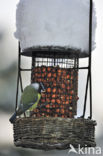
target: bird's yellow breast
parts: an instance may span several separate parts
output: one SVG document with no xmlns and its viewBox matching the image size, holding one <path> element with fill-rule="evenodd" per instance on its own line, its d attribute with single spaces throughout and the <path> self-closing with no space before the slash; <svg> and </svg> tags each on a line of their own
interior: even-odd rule
<svg viewBox="0 0 103 156">
<path fill-rule="evenodd" d="M 29 110 L 32 111 L 35 109 L 36 109 L 37 106 L 41 97 L 41 94 L 38 93 L 38 98 L 36 102 L 34 103 L 32 107 L 31 106 Z"/>
</svg>

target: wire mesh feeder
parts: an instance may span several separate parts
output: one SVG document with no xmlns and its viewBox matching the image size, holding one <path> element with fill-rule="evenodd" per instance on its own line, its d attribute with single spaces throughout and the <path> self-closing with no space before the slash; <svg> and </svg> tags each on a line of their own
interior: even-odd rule
<svg viewBox="0 0 103 156">
<path fill-rule="evenodd" d="M 78 65 L 78 59 L 69 59 L 55 58 L 56 56 L 52 58 L 34 58 L 33 56 L 32 79 L 32 83 L 35 82 L 43 82 L 44 85 L 46 89 L 46 91 L 42 96 L 41 101 L 40 99 L 39 105 L 45 104 L 44 108 L 34 110 L 34 116 L 39 117 L 43 116 L 46 117 L 50 117 L 48 116 L 55 117 L 68 117 L 72 118 L 77 112 L 77 102 L 78 98 L 77 94 L 78 82 L 78 69 L 76 69 Z M 72 68 L 76 67 L 75 68 L 75 69 Z"/>
<path fill-rule="evenodd" d="M 23 50 L 22 52 L 19 45 L 18 75 L 17 87 L 16 106 L 17 109 L 18 99 L 19 81 L 21 87 L 21 91 L 23 91 L 21 74 L 21 71 L 29 71 L 29 69 L 21 69 L 21 55 L 27 56 L 31 56 L 32 58 L 31 80 L 31 82 L 43 82 L 46 87 L 46 92 L 43 94 L 39 103 L 39 106 L 44 105 L 40 110 L 40 106 L 32 112 L 32 117 L 20 117 L 16 119 L 14 125 L 13 123 L 14 129 L 14 141 L 15 145 L 27 148 L 32 148 L 48 150 L 51 149 L 68 149 L 70 144 L 74 145 L 74 147 L 78 147 L 78 143 L 83 147 L 87 146 L 92 147 L 96 146 L 95 139 L 95 130 L 96 122 L 92 120 L 92 90 L 91 67 L 91 62 L 92 40 L 92 0 L 90 0 L 90 5 L 89 28 L 89 46 L 88 67 L 79 67 L 79 57 L 87 57 L 87 55 L 81 56 L 79 52 L 72 49 L 67 49 L 59 47 L 35 47 Z M 84 101 L 84 105 L 83 114 L 81 117 L 76 119 L 74 118 L 77 113 L 78 88 L 78 70 L 82 70 L 80 69 L 88 70 L 86 86 Z M 86 110 L 86 105 L 87 99 L 88 87 L 90 90 L 90 115 L 88 119 L 84 119 Z"/>
<path fill-rule="evenodd" d="M 46 92 L 42 94 L 41 100 L 38 105 L 39 106 L 43 105 L 43 107 L 39 107 L 32 112 L 32 117 L 17 118 L 14 124 L 14 142 L 16 146 L 21 146 L 21 147 L 41 149 L 47 150 L 54 149 L 65 149 L 69 148 L 70 143 L 76 147 L 80 144 L 81 146 L 85 146 L 85 144 L 88 146 L 96 146 L 94 133 L 95 129 L 96 122 L 89 119 L 75 119 L 74 117 L 77 113 L 78 90 L 78 81 L 79 59 L 76 57 L 70 58 L 64 55 L 59 55 L 56 53 L 49 55 L 49 49 L 48 54 L 41 56 L 41 52 L 36 52 L 32 59 L 31 82 L 42 82 L 46 88 Z"/>
</svg>

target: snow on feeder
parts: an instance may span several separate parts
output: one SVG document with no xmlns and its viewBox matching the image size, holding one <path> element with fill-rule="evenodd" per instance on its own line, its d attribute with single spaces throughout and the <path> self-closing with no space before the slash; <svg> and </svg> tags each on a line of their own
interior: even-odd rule
<svg viewBox="0 0 103 156">
<path fill-rule="evenodd" d="M 32 57 L 31 80 L 31 84 L 36 82 L 41 83 L 45 86 L 46 90 L 42 95 L 37 108 L 30 112 L 31 116 L 27 117 L 17 117 L 14 123 L 14 141 L 15 145 L 28 148 L 47 149 L 65 149 L 69 148 L 70 143 L 76 147 L 80 144 L 82 146 L 96 146 L 95 139 L 95 134 L 94 136 L 96 122 L 92 120 L 92 108 L 91 65 L 91 53 L 95 46 L 94 36 L 95 36 L 96 21 L 95 12 L 92 0 L 51 0 L 53 1 L 47 0 L 20 0 L 20 1 L 17 7 L 17 30 L 15 34 L 16 38 L 20 41 L 19 47 L 18 78 L 17 86 L 16 107 L 15 111 L 17 111 L 18 101 L 18 97 L 19 79 L 21 86 L 21 91 L 23 91 L 22 80 L 21 75 L 21 71 L 29 71 L 29 69 L 21 69 L 21 56 L 28 56 Z M 77 115 L 78 88 L 78 71 L 83 69 L 88 71 L 86 88 L 84 100 L 84 108 L 83 115 L 79 118 L 75 118 L 75 115 Z M 90 115 L 88 119 L 84 119 L 85 115 L 86 105 L 88 85 L 90 89 Z M 79 58 L 87 58 L 89 63 L 87 67 L 83 67 L 79 66 Z"/>
</svg>

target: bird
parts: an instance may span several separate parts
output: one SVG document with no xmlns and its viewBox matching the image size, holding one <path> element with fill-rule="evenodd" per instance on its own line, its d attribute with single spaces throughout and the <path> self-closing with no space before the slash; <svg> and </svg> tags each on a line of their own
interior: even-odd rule
<svg viewBox="0 0 103 156">
<path fill-rule="evenodd" d="M 9 120 L 11 123 L 14 123 L 17 116 L 19 116 L 24 113 L 25 113 L 25 111 L 29 110 L 31 111 L 37 108 L 37 106 L 41 97 L 41 93 L 45 91 L 45 88 L 42 82 L 38 83 L 36 82 L 31 84 L 27 86 L 26 86 L 21 96 L 20 104 L 18 108 L 14 114 L 13 114 Z"/>
</svg>

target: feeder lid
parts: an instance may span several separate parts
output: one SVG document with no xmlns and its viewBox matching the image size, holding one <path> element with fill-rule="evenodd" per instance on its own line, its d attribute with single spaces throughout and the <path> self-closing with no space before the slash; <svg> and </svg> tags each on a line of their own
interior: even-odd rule
<svg viewBox="0 0 103 156">
<path fill-rule="evenodd" d="M 87 57 L 89 53 L 89 20 L 90 4 L 90 0 L 83 0 L 85 1 L 79 0 L 27 0 L 20 0 L 19 4 L 17 5 L 16 20 L 16 25 L 17 29 L 15 33 L 15 37 L 20 41 L 21 47 L 22 50 L 24 55 L 30 56 L 34 53 L 39 53 L 43 52 L 44 53 L 50 51 L 51 53 L 54 52 L 71 54 L 75 54 L 79 57 Z M 96 19 L 95 10 L 93 4 L 93 15 L 92 46 L 92 50 L 96 49 L 95 48 L 95 39 Z"/>
</svg>

